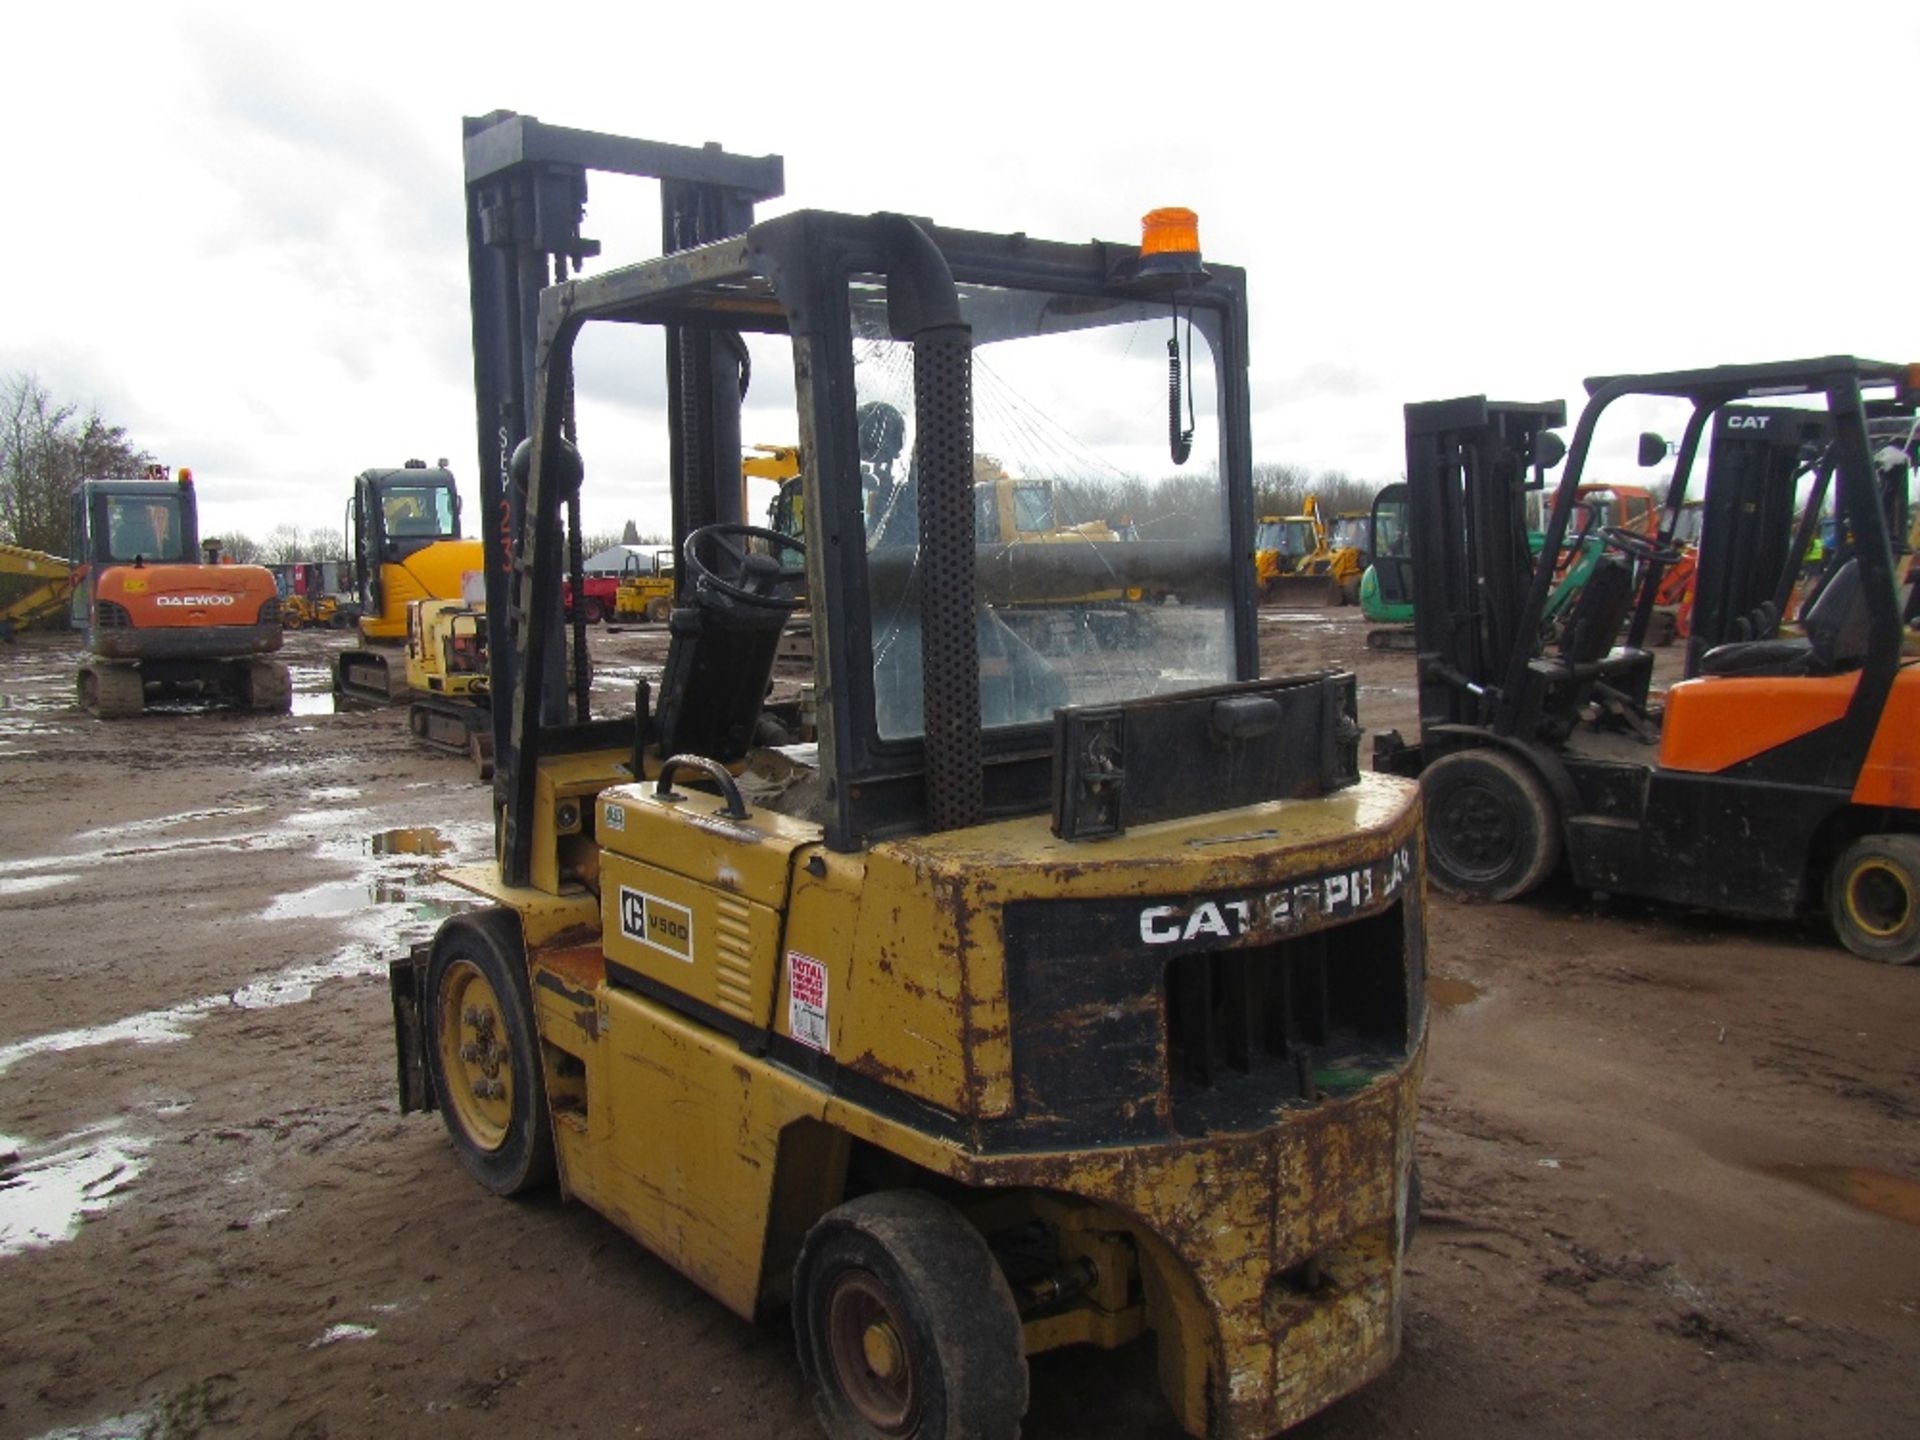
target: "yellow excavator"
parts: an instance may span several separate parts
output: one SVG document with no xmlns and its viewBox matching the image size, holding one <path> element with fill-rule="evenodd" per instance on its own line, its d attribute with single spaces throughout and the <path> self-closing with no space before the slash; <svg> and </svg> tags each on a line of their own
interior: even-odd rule
<svg viewBox="0 0 1920 1440">
<path fill-rule="evenodd" d="M 1200 256 L 1192 212 L 1154 212 L 1140 248 L 938 227 L 906 216 L 798 210 L 756 225 L 751 204 L 781 192 L 780 160 L 585 134 L 501 111 L 466 123 L 478 413 L 486 507 L 520 496 L 506 534 L 487 528 L 496 738 L 494 861 L 449 873 L 484 901 L 390 968 L 402 1109 L 438 1109 L 460 1165 L 495 1195 L 559 1184 L 745 1318 L 788 1321 L 827 1436 L 1012 1439 L 1028 1406 L 1028 1356 L 1068 1345 L 1121 1347 L 1147 1335 L 1173 1421 L 1192 1436 L 1252 1440 L 1299 1422 L 1388 1369 L 1398 1351 L 1418 1193 L 1412 1153 L 1426 1030 L 1422 855 L 1416 787 L 1359 771 L 1352 673 L 1259 674 L 1253 578 L 1245 272 Z M 662 675 L 608 715 L 559 680 L 565 515 L 595 466 L 594 437 L 569 398 L 601 385 L 590 335 L 611 326 L 659 343 L 684 404 L 666 404 L 682 587 Z M 977 541 L 973 451 L 1026 418 L 973 404 L 979 371 L 1048 374 L 1055 421 L 1100 417 L 1099 464 L 1150 538 L 1002 547 Z M 750 371 L 791 375 L 807 524 L 804 542 L 742 521 L 737 436 Z M 1008 633 L 1001 611 L 1117 585 L 1179 594 L 1145 652 L 1103 647 L 1044 657 Z M 599 247 L 575 233 L 589 167 L 662 177 L 666 258 L 582 275 L 571 264 Z M 767 680 L 803 583 L 814 635 L 815 742 L 769 739 Z M 868 508 L 858 412 L 882 399 L 906 421 L 887 506 Z M 1210 392 L 1202 423 L 1163 422 L 1169 363 L 1133 337 L 1169 329 L 1173 370 Z M 1163 444 L 1178 479 L 1142 489 L 1125 460 Z M 566 200 L 521 230 L 509 199 L 538 184 Z M 522 352 L 506 317 L 534 317 Z"/>
<path fill-rule="evenodd" d="M 13 598 L 0 605 L 0 640 L 11 642 L 20 630 L 45 617 L 63 613 L 79 580 L 81 567 L 64 558 L 26 547 L 0 543 L 0 575 L 19 577 L 27 583 Z"/>
<path fill-rule="evenodd" d="M 445 467 L 410 459 L 399 469 L 369 469 L 356 477 L 348 524 L 359 608 L 357 645 L 341 651 L 334 659 L 334 690 L 348 701 L 380 706 L 406 701 L 410 731 L 430 746 L 471 757 L 482 779 L 491 776 L 493 736 L 488 700 L 487 630 L 480 572 L 485 560 L 480 541 L 462 539 L 461 505 L 453 474 Z"/>
</svg>

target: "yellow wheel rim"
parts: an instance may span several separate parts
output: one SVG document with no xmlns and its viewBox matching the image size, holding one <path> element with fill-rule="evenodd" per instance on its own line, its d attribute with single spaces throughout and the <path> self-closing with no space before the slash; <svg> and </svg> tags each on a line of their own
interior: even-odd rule
<svg viewBox="0 0 1920 1440">
<path fill-rule="evenodd" d="M 1845 895 L 1850 920 L 1863 931 L 1877 938 L 1887 938 L 1898 934 L 1908 922 L 1913 912 L 1916 898 L 1911 880 L 1902 868 L 1878 857 L 1871 857 L 1856 865 L 1848 878 Z"/>
<path fill-rule="evenodd" d="M 499 997 L 483 973 L 470 960 L 454 960 L 442 976 L 440 991 L 438 1048 L 449 1103 L 464 1132 L 479 1149 L 492 1152 L 504 1145 L 511 1123 L 514 1097 L 511 1049 Z"/>
</svg>

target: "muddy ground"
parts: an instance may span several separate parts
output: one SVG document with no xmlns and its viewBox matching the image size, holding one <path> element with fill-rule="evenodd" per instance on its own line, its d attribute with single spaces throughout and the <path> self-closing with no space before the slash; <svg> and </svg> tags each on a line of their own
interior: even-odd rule
<svg viewBox="0 0 1920 1440">
<path fill-rule="evenodd" d="M 816 1436 L 785 1333 L 741 1323 L 583 1208 L 487 1198 L 452 1160 L 437 1119 L 397 1115 L 383 958 L 426 934 L 460 897 L 434 877 L 437 865 L 487 854 L 487 795 L 464 762 L 416 750 L 398 713 L 331 714 L 324 669 L 333 637 L 304 632 L 288 643 L 301 695 L 295 715 L 268 719 L 186 713 L 95 723 L 70 706 L 71 642 L 39 637 L 0 652 L 0 1154 L 0 1311 L 0 1436 Z M 1315 1438 L 1920 1435 L 1920 974 L 1853 960 L 1816 925 L 1734 925 L 1552 888 L 1512 908 L 1431 905 L 1435 1010 L 1421 1144 L 1428 1212 L 1412 1256 L 1404 1355 L 1392 1374 L 1294 1433 Z M 1035 1361 L 1030 1437 L 1173 1436 L 1143 1343 L 1119 1354 L 1059 1353 Z M 1269 671 L 1343 661 L 1360 671 L 1363 720 L 1412 728 L 1411 662 L 1364 651 L 1357 615 L 1268 616 L 1263 632 Z M 631 688 L 658 639 L 633 631 L 595 638 L 605 694 Z"/>
</svg>

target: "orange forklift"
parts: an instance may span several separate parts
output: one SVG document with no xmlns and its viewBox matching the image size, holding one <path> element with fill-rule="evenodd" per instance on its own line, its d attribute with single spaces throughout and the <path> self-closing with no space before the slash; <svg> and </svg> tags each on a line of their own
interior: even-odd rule
<svg viewBox="0 0 1920 1440">
<path fill-rule="evenodd" d="M 1459 895 L 1506 901 L 1534 889 L 1565 859 L 1579 886 L 1745 916 L 1786 919 L 1824 908 L 1842 944 L 1861 957 L 1902 964 L 1920 960 L 1920 670 L 1903 658 L 1893 539 L 1867 427 L 1877 391 L 1910 405 L 1920 368 L 1836 357 L 1593 380 L 1570 449 L 1553 432 L 1566 418 L 1563 404 L 1503 404 L 1476 397 L 1406 407 L 1421 732 L 1414 745 L 1391 733 L 1376 739 L 1375 769 L 1422 778 L 1429 864 L 1435 883 Z M 1599 420 L 1610 405 L 1629 396 L 1671 397 L 1692 405 L 1659 537 L 1608 527 L 1610 555 L 1588 584 L 1555 642 L 1544 641 L 1541 617 Z M 1696 456 L 1711 433 L 1687 678 L 1656 698 L 1645 636 Z M 1808 460 L 1833 480 L 1842 544 L 1825 583 L 1800 620 L 1803 635 L 1782 635 L 1776 595 L 1805 549 L 1794 527 L 1794 486 Z M 1554 489 L 1542 560 L 1529 555 L 1523 515 L 1525 497 L 1563 457 L 1567 465 Z M 1776 435 L 1769 463 L 1748 463 L 1760 435 Z M 1791 395 L 1824 402 L 1804 409 L 1776 402 Z"/>
</svg>

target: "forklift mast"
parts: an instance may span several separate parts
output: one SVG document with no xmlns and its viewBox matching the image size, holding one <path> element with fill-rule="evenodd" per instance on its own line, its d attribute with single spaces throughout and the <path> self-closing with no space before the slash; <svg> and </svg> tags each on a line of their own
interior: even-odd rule
<svg viewBox="0 0 1920 1440">
<path fill-rule="evenodd" d="M 1706 652 L 1720 644 L 1770 638 L 1787 617 L 1785 610 L 1833 471 L 1827 419 L 1824 413 L 1795 408 L 1729 405 L 1716 412 L 1702 492 L 1703 508 L 1692 621 L 1683 674 L 1694 677 Z M 1811 473 L 1815 482 L 1801 523 L 1796 525 L 1796 490 L 1801 479 Z M 1670 526 L 1686 499 L 1684 477 L 1676 477 L 1666 506 Z M 1640 607 L 1649 609 L 1656 585 L 1642 587 Z M 1637 644 L 1638 635 L 1630 631 L 1627 644 Z"/>
<path fill-rule="evenodd" d="M 1566 422 L 1564 403 L 1512 404 L 1469 398 L 1406 405 L 1408 496 L 1417 647 L 1420 657 L 1420 701 L 1423 726 L 1484 723 L 1511 655 L 1532 648 L 1533 631 L 1521 629 L 1521 605 L 1537 569 L 1527 541 L 1526 494 L 1542 489 L 1544 469 L 1556 459 L 1557 442 L 1547 433 Z M 1552 577 L 1551 553 L 1542 556 L 1537 571 Z"/>
<path fill-rule="evenodd" d="M 545 124 L 503 109 L 464 122 L 465 183 L 479 466 L 495 749 L 495 803 L 504 803 L 523 767 L 511 733 L 518 678 L 520 630 L 527 620 L 526 471 L 515 467 L 515 454 L 531 433 L 540 291 L 578 271 L 601 247 L 581 234 L 589 170 L 661 181 L 662 253 L 673 253 L 742 233 L 753 222 L 753 204 L 783 193 L 783 159 L 732 155 L 714 146 L 682 147 Z M 739 517 L 741 357 L 724 336 L 672 329 L 667 338 L 675 549 L 691 528 Z M 559 605 L 553 606 L 551 643 L 544 644 L 543 723 L 557 726 L 568 721 Z M 576 625 L 573 720 L 590 720 L 584 630 Z M 582 585 L 577 477 L 568 500 L 571 540 L 567 569 L 577 594 Z M 569 446 L 573 442 L 570 394 L 560 424 Z"/>
</svg>

